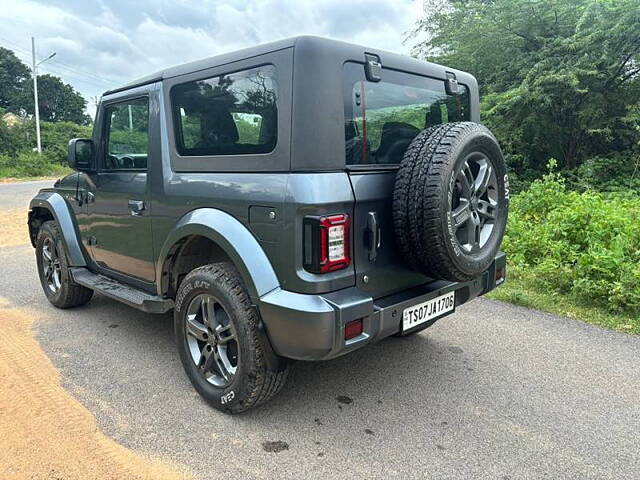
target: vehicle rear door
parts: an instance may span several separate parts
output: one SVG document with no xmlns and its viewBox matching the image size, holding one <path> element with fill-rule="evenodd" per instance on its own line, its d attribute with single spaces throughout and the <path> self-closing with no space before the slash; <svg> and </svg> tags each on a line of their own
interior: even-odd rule
<svg viewBox="0 0 640 480">
<path fill-rule="evenodd" d="M 357 276 L 357 286 L 371 293 L 376 299 L 432 280 L 408 268 L 403 261 L 396 243 L 392 209 L 396 172 L 407 148 L 416 135 L 425 128 L 442 123 L 469 119 L 469 97 L 467 92 L 454 97 L 445 93 L 445 81 L 382 68 L 380 81 L 368 81 L 363 64 L 347 62 L 344 67 L 344 86 L 346 153 L 346 161 L 355 199 L 354 217 L 352 222 L 354 263 Z"/>
</svg>

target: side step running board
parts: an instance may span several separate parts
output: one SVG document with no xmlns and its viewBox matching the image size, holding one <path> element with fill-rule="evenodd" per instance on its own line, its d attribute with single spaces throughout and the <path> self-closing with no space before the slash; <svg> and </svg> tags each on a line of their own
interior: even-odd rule
<svg viewBox="0 0 640 480">
<path fill-rule="evenodd" d="M 174 302 L 170 299 L 165 299 L 150 294 L 119 282 L 113 279 L 94 273 L 83 267 L 74 267 L 70 269 L 74 281 L 79 284 L 98 292 L 106 296 L 122 302 L 137 309 L 150 313 L 164 313 L 170 310 L 174 307 Z"/>
</svg>

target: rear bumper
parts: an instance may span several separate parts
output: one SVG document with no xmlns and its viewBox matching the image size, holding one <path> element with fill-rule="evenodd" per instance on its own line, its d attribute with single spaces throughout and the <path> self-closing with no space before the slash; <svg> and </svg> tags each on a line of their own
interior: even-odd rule
<svg viewBox="0 0 640 480">
<path fill-rule="evenodd" d="M 436 281 L 375 300 L 365 292 L 353 287 L 322 295 L 305 295 L 277 289 L 260 298 L 259 309 L 274 351 L 280 356 L 302 360 L 326 360 L 346 354 L 369 343 L 400 332 L 403 309 L 455 290 L 456 307 L 465 303 L 496 288 L 496 269 L 506 269 L 506 255 L 500 251 L 490 267 L 477 278 L 467 282 Z M 344 341 L 344 327 L 347 322 L 363 318 L 363 334 L 348 341 Z M 416 330 L 427 327 L 419 325 Z"/>
</svg>

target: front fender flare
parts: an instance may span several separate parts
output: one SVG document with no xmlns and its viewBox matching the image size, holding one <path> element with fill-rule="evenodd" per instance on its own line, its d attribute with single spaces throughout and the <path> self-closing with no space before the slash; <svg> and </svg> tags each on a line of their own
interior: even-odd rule
<svg viewBox="0 0 640 480">
<path fill-rule="evenodd" d="M 48 210 L 52 215 L 57 223 L 63 239 L 64 246 L 70 267 L 85 267 L 87 263 L 81 245 L 71 211 L 65 199 L 58 192 L 45 191 L 37 194 L 30 202 L 30 210 L 37 208 L 43 208 Z"/>
<path fill-rule="evenodd" d="M 172 248 L 181 240 L 192 235 L 199 235 L 208 238 L 214 242 L 226 253 L 238 270 L 245 283 L 252 301 L 257 303 L 260 297 L 279 287 L 279 282 L 271 264 L 259 243 L 248 229 L 234 217 L 220 210 L 211 208 L 200 208 L 185 214 L 170 233 L 162 246 L 157 264 L 156 278 L 161 279 L 163 267 Z M 162 296 L 161 287 L 161 282 L 158 282 L 158 294 Z"/>
</svg>

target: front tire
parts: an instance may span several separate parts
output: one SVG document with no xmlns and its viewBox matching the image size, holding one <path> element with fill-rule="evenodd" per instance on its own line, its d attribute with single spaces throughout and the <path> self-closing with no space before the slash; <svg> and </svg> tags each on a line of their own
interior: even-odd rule
<svg viewBox="0 0 640 480">
<path fill-rule="evenodd" d="M 39 276 L 43 290 L 50 303 L 59 308 L 64 309 L 83 305 L 90 301 L 93 295 L 93 290 L 89 289 L 74 282 L 71 276 L 61 235 L 55 221 L 48 221 L 43 223 L 38 233 L 36 244 L 36 257 Z"/>
<path fill-rule="evenodd" d="M 284 385 L 288 370 L 284 359 L 275 370 L 268 365 L 264 342 L 261 338 L 259 313 L 251 303 L 241 278 L 236 269 L 230 263 L 217 263 L 195 269 L 186 276 L 179 288 L 174 309 L 174 327 L 179 354 L 184 368 L 194 387 L 207 402 L 217 409 L 230 413 L 238 413 L 262 404 L 278 393 Z"/>
</svg>

